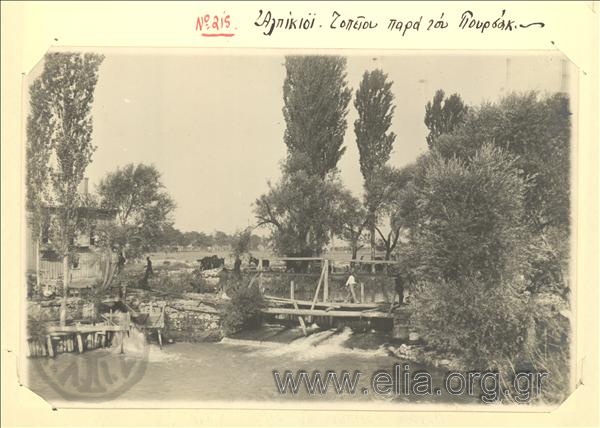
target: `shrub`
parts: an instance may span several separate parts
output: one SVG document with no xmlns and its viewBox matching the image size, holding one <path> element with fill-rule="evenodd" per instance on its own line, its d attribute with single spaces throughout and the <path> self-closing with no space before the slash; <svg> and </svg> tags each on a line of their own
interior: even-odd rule
<svg viewBox="0 0 600 428">
<path fill-rule="evenodd" d="M 490 146 L 483 146 L 468 162 L 453 158 L 448 160 L 433 154 L 425 165 L 424 175 L 417 191 L 418 224 L 414 237 L 414 250 L 423 282 L 411 295 L 415 322 L 430 346 L 443 354 L 453 354 L 459 357 L 468 369 L 484 370 L 497 368 L 501 361 L 512 361 L 522 353 L 530 312 L 527 307 L 528 295 L 525 290 L 527 236 L 524 221 L 523 195 L 527 186 L 514 165 L 514 159 L 501 150 Z"/>
<path fill-rule="evenodd" d="M 434 154 L 429 160 L 416 202 L 418 219 L 415 236 L 415 246 L 424 272 L 430 278 L 454 281 L 466 278 L 479 278 L 488 283 L 519 274 L 525 259 L 526 232 L 523 201 L 526 185 L 515 168 L 514 159 L 500 149 L 485 145 L 468 163 L 455 158 L 448 160 Z"/>
<path fill-rule="evenodd" d="M 177 275 L 158 275 L 150 278 L 150 288 L 156 291 L 162 292 L 169 295 L 176 296 L 182 296 L 184 293 L 193 291 L 193 286 L 184 275 L 190 275 L 188 274 L 179 274 Z"/>
<path fill-rule="evenodd" d="M 446 281 L 439 283 L 420 283 L 411 295 L 412 320 L 422 336 L 426 337 L 428 345 L 438 351 L 458 357 L 463 366 L 470 370 L 482 370 L 497 369 L 523 353 L 531 314 L 528 307 L 528 295 L 522 287 L 507 283 L 490 285 L 466 277 L 463 281 Z"/>
<path fill-rule="evenodd" d="M 178 275 L 178 279 L 181 283 L 184 288 L 191 288 L 191 292 L 203 293 L 208 291 L 207 283 L 206 279 L 202 275 L 200 269 L 196 269 L 191 272 L 184 272 Z"/>
<path fill-rule="evenodd" d="M 226 288 L 230 301 L 223 307 L 221 316 L 223 329 L 226 335 L 234 333 L 243 329 L 259 327 L 261 318 L 261 310 L 265 305 L 264 300 L 257 286 L 248 287 L 247 283 L 240 277 L 231 276 L 228 280 Z"/>
</svg>

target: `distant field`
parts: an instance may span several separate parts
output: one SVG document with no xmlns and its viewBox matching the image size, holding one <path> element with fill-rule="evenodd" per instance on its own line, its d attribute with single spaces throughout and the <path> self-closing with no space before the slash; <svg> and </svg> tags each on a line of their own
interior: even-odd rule
<svg viewBox="0 0 600 428">
<path fill-rule="evenodd" d="M 226 266 L 229 267 L 233 266 L 234 259 L 231 254 L 231 250 L 225 250 L 221 251 L 192 251 L 170 252 L 155 252 L 148 254 L 155 264 L 167 260 L 171 261 L 175 260 L 180 261 L 184 261 L 188 263 L 193 263 L 202 258 L 208 256 L 216 255 L 225 259 Z M 324 254 L 323 257 L 333 260 L 347 260 L 351 258 L 351 253 L 347 251 L 331 251 L 331 252 Z M 277 257 L 270 251 L 254 251 L 251 255 L 257 258 L 272 259 Z M 363 255 L 364 259 L 370 259 L 370 252 L 367 250 L 359 252 L 358 256 L 359 260 Z M 247 258 L 246 256 L 244 259 L 244 264 L 246 264 Z"/>
</svg>

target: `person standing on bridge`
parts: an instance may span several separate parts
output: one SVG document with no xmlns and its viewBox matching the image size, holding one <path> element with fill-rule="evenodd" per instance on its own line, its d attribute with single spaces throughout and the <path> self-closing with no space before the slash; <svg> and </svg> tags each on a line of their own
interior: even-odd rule
<svg viewBox="0 0 600 428">
<path fill-rule="evenodd" d="M 351 296 L 353 303 L 357 303 L 358 301 L 355 292 L 354 287 L 357 283 L 354 274 L 354 269 L 352 269 L 348 278 L 345 285 L 348 289 L 348 292 L 346 296 L 345 300 L 348 300 Z"/>
</svg>

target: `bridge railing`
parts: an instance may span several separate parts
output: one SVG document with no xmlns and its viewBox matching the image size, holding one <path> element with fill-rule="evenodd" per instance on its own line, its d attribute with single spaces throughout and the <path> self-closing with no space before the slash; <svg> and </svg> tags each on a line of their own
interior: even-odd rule
<svg viewBox="0 0 600 428">
<path fill-rule="evenodd" d="M 299 273 L 268 269 L 264 267 L 263 259 L 259 259 L 255 275 L 251 279 L 249 286 L 256 284 L 265 295 L 276 297 L 303 300 L 310 300 L 314 302 L 333 302 L 348 301 L 348 288 L 345 284 L 350 273 L 347 267 L 374 266 L 384 267 L 383 272 L 372 272 L 376 269 L 366 269 L 366 272 L 355 268 L 355 276 L 357 284 L 353 287 L 358 300 L 364 303 L 379 302 L 391 302 L 394 297 L 394 277 L 388 274 L 385 267 L 397 264 L 396 261 L 378 260 L 332 259 L 317 257 L 283 257 L 281 258 L 269 258 L 269 263 L 292 261 L 319 262 L 319 269 L 312 272 Z"/>
</svg>

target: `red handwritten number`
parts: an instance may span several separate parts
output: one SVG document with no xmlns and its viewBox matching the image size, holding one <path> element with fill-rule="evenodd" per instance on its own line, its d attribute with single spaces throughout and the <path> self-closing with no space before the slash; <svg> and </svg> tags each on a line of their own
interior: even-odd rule
<svg viewBox="0 0 600 428">
<path fill-rule="evenodd" d="M 196 31 L 200 31 L 202 37 L 233 37 L 235 33 L 223 32 L 222 31 L 231 27 L 231 16 L 223 14 L 222 16 L 206 14 L 202 17 L 197 17 L 196 26 Z"/>
</svg>

